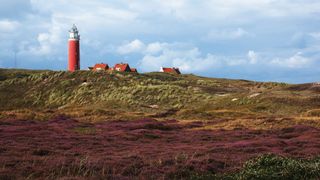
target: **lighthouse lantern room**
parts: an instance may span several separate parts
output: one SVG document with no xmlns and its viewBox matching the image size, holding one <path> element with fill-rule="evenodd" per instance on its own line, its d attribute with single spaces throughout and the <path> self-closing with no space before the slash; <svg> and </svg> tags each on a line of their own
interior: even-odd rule
<svg viewBox="0 0 320 180">
<path fill-rule="evenodd" d="M 77 71 L 75 70 L 80 70 L 80 36 L 77 28 L 74 24 L 70 31 L 69 32 L 70 34 L 68 42 L 69 50 L 68 54 L 69 54 L 68 66 L 68 70 L 72 72 Z"/>
</svg>

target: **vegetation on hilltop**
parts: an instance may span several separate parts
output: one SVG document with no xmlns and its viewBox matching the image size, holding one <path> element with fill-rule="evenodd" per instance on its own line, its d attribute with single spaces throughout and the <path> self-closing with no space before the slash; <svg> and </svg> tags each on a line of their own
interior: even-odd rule
<svg viewBox="0 0 320 180">
<path fill-rule="evenodd" d="M 135 74 L 129 73 L 80 71 L 73 73 L 62 71 L 42 71 L 12 70 L 0 69 L 0 107 L 3 116 L 10 114 L 28 114 L 32 111 L 31 116 L 47 116 L 53 111 L 79 118 L 83 117 L 95 119 L 110 117 L 118 119 L 147 117 L 160 118 L 173 118 L 193 120 L 211 120 L 217 118 L 240 118 L 272 116 L 291 116 L 318 117 L 320 104 L 319 85 L 313 84 L 297 85 L 269 82 L 264 83 L 241 80 L 233 80 L 201 77 L 193 75 L 175 75 L 163 73 L 155 73 Z"/>
</svg>

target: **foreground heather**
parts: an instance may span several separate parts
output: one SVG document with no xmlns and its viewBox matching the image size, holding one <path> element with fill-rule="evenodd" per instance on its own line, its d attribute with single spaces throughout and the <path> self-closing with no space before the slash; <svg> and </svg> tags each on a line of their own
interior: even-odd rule
<svg viewBox="0 0 320 180">
<path fill-rule="evenodd" d="M 147 179 L 170 178 L 241 178 L 245 177 L 258 178 L 276 171 L 276 176 L 271 178 L 291 177 L 296 178 L 312 178 L 319 177 L 319 159 L 302 161 L 284 158 L 289 157 L 303 159 L 316 157 L 320 152 L 320 129 L 306 126 L 296 126 L 283 129 L 266 131 L 245 129 L 238 129 L 229 131 L 223 130 L 199 130 L 203 126 L 203 122 L 180 123 L 174 120 L 161 122 L 150 119 L 134 121 L 115 121 L 92 124 L 85 123 L 61 116 L 46 122 L 39 122 L 28 120 L 4 120 L 0 122 L 0 179 L 48 178 L 52 179 L 59 178 L 87 178 L 98 179 L 103 178 L 130 179 L 134 177 Z M 269 153 L 281 155 L 281 157 L 269 155 L 261 157 L 252 161 L 247 160 Z M 242 165 L 248 162 L 242 171 Z M 266 168 L 261 165 L 268 164 Z M 298 172 L 295 176 L 294 172 Z"/>
</svg>

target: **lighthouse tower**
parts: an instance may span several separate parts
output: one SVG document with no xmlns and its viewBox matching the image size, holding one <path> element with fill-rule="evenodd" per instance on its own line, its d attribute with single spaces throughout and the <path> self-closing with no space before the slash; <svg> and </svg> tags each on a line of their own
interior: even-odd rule
<svg viewBox="0 0 320 180">
<path fill-rule="evenodd" d="M 69 35 L 68 46 L 69 50 L 68 54 L 68 70 L 72 72 L 77 71 L 75 70 L 80 70 L 80 36 L 77 28 L 74 24 L 70 31 L 69 29 L 70 37 Z"/>
</svg>

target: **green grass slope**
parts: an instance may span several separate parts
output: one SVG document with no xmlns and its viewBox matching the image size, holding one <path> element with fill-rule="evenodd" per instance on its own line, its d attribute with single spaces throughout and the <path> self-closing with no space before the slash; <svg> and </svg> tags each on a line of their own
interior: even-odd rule
<svg viewBox="0 0 320 180">
<path fill-rule="evenodd" d="M 107 72 L 100 72 L 80 71 L 73 73 L 62 71 L 40 71 L 0 69 L 0 111 L 10 111 L 20 109 L 45 110 L 65 110 L 70 113 L 72 109 L 77 116 L 94 115 L 113 115 L 125 114 L 129 116 L 148 116 L 156 118 L 202 119 L 209 120 L 218 117 L 239 117 L 273 115 L 282 116 L 295 116 L 308 115 L 318 117 L 320 113 L 319 109 L 320 105 L 320 85 L 315 84 L 293 85 L 282 83 L 266 83 L 241 80 L 235 80 L 208 78 L 191 75 L 176 75 L 161 73 L 148 73 L 142 74 Z"/>
</svg>

